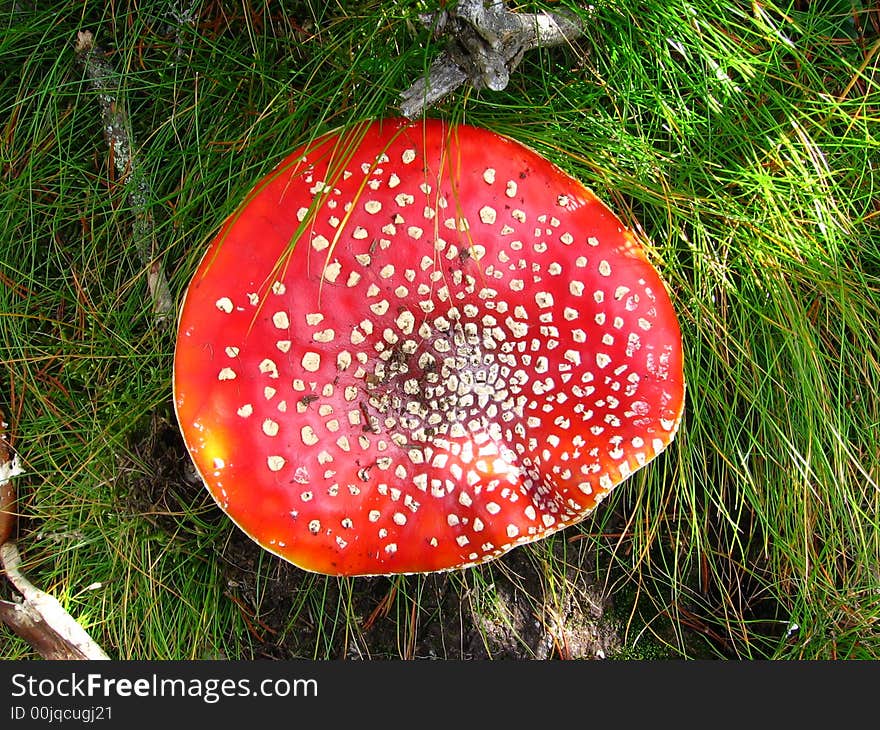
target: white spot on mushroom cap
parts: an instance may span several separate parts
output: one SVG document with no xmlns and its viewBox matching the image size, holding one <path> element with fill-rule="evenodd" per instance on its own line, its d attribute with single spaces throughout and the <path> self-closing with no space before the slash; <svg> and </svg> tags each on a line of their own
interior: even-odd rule
<svg viewBox="0 0 880 730">
<path fill-rule="evenodd" d="M 264 358 L 259 364 L 258 368 L 260 373 L 264 374 L 268 374 L 270 378 L 278 378 L 279 374 L 277 366 L 275 362 L 268 358 Z"/>
<path fill-rule="evenodd" d="M 332 342 L 335 337 L 335 331 L 330 328 L 329 328 L 315 332 L 312 336 L 312 340 L 322 343 L 327 343 Z"/>
<path fill-rule="evenodd" d="M 314 250 L 319 252 L 324 250 L 328 248 L 331 242 L 323 235 L 318 234 L 313 237 L 312 242 L 312 246 Z"/>
<path fill-rule="evenodd" d="M 219 381 L 225 381 L 234 380 L 237 376 L 236 372 L 232 368 L 228 367 L 224 367 L 219 371 L 218 378 Z"/>
<path fill-rule="evenodd" d="M 300 431 L 301 439 L 304 445 L 309 446 L 313 446 L 318 443 L 319 439 L 311 425 L 304 425 Z"/>
<path fill-rule="evenodd" d="M 301 362 L 302 366 L 306 371 L 313 372 L 317 372 L 320 368 L 321 362 L 321 358 L 319 353 L 311 351 L 307 351 L 303 356 Z"/>
<path fill-rule="evenodd" d="M 331 283 L 335 283 L 341 271 L 341 265 L 338 261 L 334 261 L 327 264 L 324 268 L 322 275 L 323 279 Z"/>
<path fill-rule="evenodd" d="M 535 294 L 535 300 L 538 307 L 543 308 L 548 308 L 552 307 L 554 303 L 554 299 L 552 293 L 540 291 Z"/>
</svg>

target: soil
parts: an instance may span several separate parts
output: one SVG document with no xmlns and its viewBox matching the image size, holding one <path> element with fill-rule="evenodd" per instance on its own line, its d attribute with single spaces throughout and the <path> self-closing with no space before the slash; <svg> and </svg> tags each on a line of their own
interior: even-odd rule
<svg viewBox="0 0 880 730">
<path fill-rule="evenodd" d="M 452 573 L 394 578 L 361 578 L 345 581 L 313 577 L 273 556 L 268 558 L 242 533 L 235 531 L 224 551 L 227 584 L 238 604 L 260 612 L 260 639 L 254 647 L 254 658 L 292 658 L 312 655 L 326 626 L 304 617 L 289 626 L 292 598 L 309 585 L 324 583 L 321 602 L 328 607 L 340 606 L 343 586 L 351 601 L 350 614 L 356 617 L 358 631 L 332 648 L 329 657 L 355 659 L 390 658 L 502 659 L 597 658 L 613 655 L 620 647 L 620 640 L 610 622 L 603 619 L 608 601 L 583 573 L 573 573 L 577 597 L 565 600 L 563 606 L 551 607 L 543 591 L 541 577 L 526 550 L 515 551 L 501 559 L 512 578 L 495 577 L 491 585 L 466 585 Z M 417 587 L 418 605 L 404 592 L 413 592 Z"/>
</svg>

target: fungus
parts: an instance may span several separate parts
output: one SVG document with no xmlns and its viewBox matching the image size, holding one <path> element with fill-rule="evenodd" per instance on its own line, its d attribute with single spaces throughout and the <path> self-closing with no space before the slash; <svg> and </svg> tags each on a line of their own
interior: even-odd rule
<svg viewBox="0 0 880 730">
<path fill-rule="evenodd" d="M 211 495 L 235 523 L 262 547 L 307 570 L 336 575 L 368 575 L 438 571 L 476 565 L 584 519 L 611 489 L 660 453 L 673 440 L 682 414 L 684 391 L 680 330 L 663 282 L 632 234 L 592 192 L 530 149 L 487 130 L 433 120 L 387 119 L 321 137 L 290 155 L 255 188 L 210 246 L 188 287 L 180 317 L 174 368 L 175 407 L 189 452 Z"/>
</svg>

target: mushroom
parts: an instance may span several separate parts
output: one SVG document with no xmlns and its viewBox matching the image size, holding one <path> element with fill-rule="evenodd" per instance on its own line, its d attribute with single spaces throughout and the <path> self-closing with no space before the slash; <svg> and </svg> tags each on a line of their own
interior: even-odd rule
<svg viewBox="0 0 880 730">
<path fill-rule="evenodd" d="M 174 366 L 174 405 L 187 447 L 208 489 L 222 510 L 259 545 L 306 570 L 341 576 L 431 572 L 473 566 L 580 521 L 619 483 L 658 455 L 673 439 L 682 416 L 684 388 L 680 329 L 663 282 L 635 238 L 592 192 L 535 152 L 515 141 L 483 129 L 433 120 L 386 119 L 325 135 L 293 153 L 259 183 L 211 244 L 192 279 L 181 310 Z"/>
</svg>

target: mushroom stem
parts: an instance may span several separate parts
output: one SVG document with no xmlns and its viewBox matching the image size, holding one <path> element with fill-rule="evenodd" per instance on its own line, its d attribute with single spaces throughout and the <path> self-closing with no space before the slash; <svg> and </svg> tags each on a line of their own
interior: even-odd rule
<svg viewBox="0 0 880 730">
<path fill-rule="evenodd" d="M 456 7 L 421 16 L 422 23 L 433 30 L 435 37 L 448 39 L 447 49 L 435 59 L 426 75 L 402 94 L 400 108 L 405 117 L 412 118 L 467 81 L 476 89 L 486 88 L 497 91 L 506 88 L 510 74 L 520 63 L 526 50 L 563 44 L 581 36 L 585 33 L 584 23 L 574 14 L 562 12 L 521 13 L 507 10 L 502 0 L 461 0 Z"/>
</svg>

